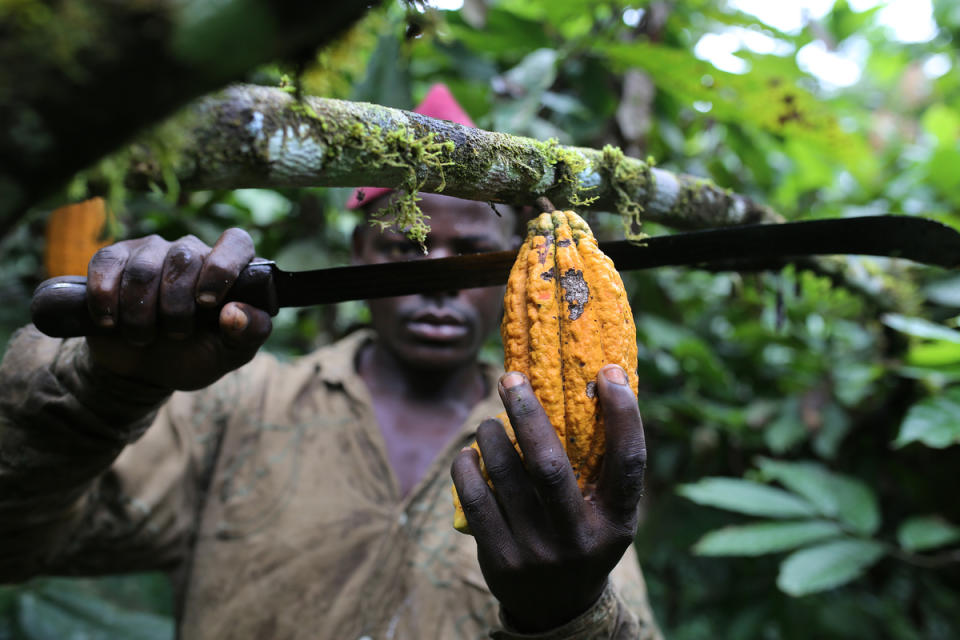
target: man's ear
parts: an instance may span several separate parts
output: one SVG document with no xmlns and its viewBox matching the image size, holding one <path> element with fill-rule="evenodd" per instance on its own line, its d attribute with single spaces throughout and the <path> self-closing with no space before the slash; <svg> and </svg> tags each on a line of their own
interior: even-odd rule
<svg viewBox="0 0 960 640">
<path fill-rule="evenodd" d="M 365 234 L 370 230 L 366 228 L 367 222 L 365 218 L 354 227 L 351 238 L 351 264 L 361 264 L 361 255 L 363 251 L 365 239 Z"/>
</svg>

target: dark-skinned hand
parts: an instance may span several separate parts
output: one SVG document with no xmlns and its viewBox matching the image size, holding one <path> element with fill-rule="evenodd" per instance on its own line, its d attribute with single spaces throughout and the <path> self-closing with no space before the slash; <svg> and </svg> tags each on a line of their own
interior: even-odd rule
<svg viewBox="0 0 960 640">
<path fill-rule="evenodd" d="M 634 539 L 638 521 L 638 505 L 642 492 L 646 455 L 645 440 L 636 398 L 621 367 L 607 364 L 597 376 L 597 390 L 606 430 L 606 451 L 596 488 L 583 496 L 557 435 L 525 376 L 513 371 L 502 376 L 498 389 L 524 457 L 520 458 L 497 419 L 487 420 L 478 427 L 477 439 L 494 491 L 482 477 L 476 450 L 463 449 L 452 464 L 452 476 L 467 520 L 477 542 L 480 567 L 492 594 L 499 600 L 508 622 L 519 631 L 536 632 L 560 626 L 586 611 L 600 597 L 610 573 Z"/>
<path fill-rule="evenodd" d="M 212 249 L 192 235 L 170 242 L 155 235 L 117 243 L 99 250 L 90 261 L 87 278 L 88 311 L 96 324 L 112 329 L 107 335 L 87 337 L 89 350 L 94 363 L 114 373 L 169 389 L 188 390 L 202 388 L 252 359 L 271 331 L 271 319 L 266 312 L 246 304 L 231 302 L 219 309 L 227 292 L 242 270 L 254 256 L 253 242 L 245 230 L 229 229 L 223 233 Z"/>
</svg>

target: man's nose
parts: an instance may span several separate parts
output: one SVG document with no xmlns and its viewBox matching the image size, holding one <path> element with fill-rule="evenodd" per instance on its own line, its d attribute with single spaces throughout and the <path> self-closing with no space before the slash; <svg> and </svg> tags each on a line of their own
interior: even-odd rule
<svg viewBox="0 0 960 640">
<path fill-rule="evenodd" d="M 442 246 L 435 246 L 430 248 L 427 258 L 434 259 L 449 257 L 457 255 L 451 248 Z"/>
<path fill-rule="evenodd" d="M 450 247 L 442 245 L 436 245 L 431 247 L 427 256 L 428 259 L 437 259 L 460 255 Z M 445 298 L 454 298 L 458 296 L 461 290 L 460 288 L 452 288 L 445 291 L 433 293 L 426 296 L 439 300 Z"/>
</svg>

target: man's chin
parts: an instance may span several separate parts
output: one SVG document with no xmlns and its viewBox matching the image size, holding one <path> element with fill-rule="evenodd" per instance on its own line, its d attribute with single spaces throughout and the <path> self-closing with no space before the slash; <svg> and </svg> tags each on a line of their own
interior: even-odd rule
<svg viewBox="0 0 960 640">
<path fill-rule="evenodd" d="M 405 363 L 412 368 L 426 372 L 435 371 L 439 372 L 453 370 L 467 366 L 475 362 L 477 355 L 477 350 L 464 345 L 445 342 L 420 341 L 415 343 L 404 345 L 398 354 Z"/>
</svg>

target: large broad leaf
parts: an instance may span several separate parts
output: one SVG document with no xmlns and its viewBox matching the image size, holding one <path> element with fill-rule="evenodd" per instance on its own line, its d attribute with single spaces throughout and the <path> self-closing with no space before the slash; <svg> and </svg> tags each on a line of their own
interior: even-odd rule
<svg viewBox="0 0 960 640">
<path fill-rule="evenodd" d="M 929 301 L 939 305 L 951 307 L 960 307 L 960 274 L 954 274 L 934 281 L 927 284 L 923 289 Z"/>
<path fill-rule="evenodd" d="M 898 331 L 912 336 L 926 339 L 941 340 L 960 344 L 960 332 L 922 318 L 905 316 L 900 314 L 888 313 L 881 318 L 884 324 Z"/>
<path fill-rule="evenodd" d="M 934 448 L 944 448 L 960 442 L 960 386 L 953 386 L 934 396 L 926 399 L 912 406 L 909 410 L 901 425 L 899 433 L 894 443 L 898 448 L 916 441 Z"/>
<path fill-rule="evenodd" d="M 713 477 L 703 479 L 694 484 L 680 485 L 677 490 L 680 494 L 697 503 L 746 514 L 778 518 L 787 518 L 804 517 L 815 515 L 816 511 L 812 505 L 798 496 L 782 490 L 751 481 L 733 478 Z"/>
<path fill-rule="evenodd" d="M 921 516 L 911 518 L 901 524 L 896 535 L 901 547 L 908 551 L 921 551 L 949 545 L 960 541 L 960 528 L 950 523 L 938 516 Z"/>
<path fill-rule="evenodd" d="M 32 640 L 171 640 L 174 636 L 174 624 L 171 618 L 145 612 L 126 610 L 92 593 L 58 582 L 54 588 L 44 587 L 34 591 L 26 591 L 20 595 L 16 614 L 18 631 L 21 635 Z"/>
<path fill-rule="evenodd" d="M 838 157 L 852 173 L 862 178 L 868 177 L 875 169 L 876 161 L 864 141 L 844 131 L 831 109 L 785 74 L 757 65 L 750 73 L 739 75 L 722 71 L 707 62 L 699 60 L 689 51 L 638 41 L 628 43 L 604 40 L 594 43 L 594 49 L 620 68 L 640 68 L 651 75 L 658 89 L 672 94 L 687 105 L 697 102 L 711 105 L 710 116 L 718 120 L 733 123 L 747 123 L 787 139 L 795 139 L 813 144 L 830 157 Z"/>
<path fill-rule="evenodd" d="M 757 463 L 765 476 L 778 481 L 794 492 L 804 497 L 823 515 L 837 519 L 853 528 L 860 533 L 869 535 L 875 532 L 880 523 L 880 513 L 875 495 L 868 486 L 859 480 L 848 476 L 831 472 L 816 463 L 791 463 L 762 458 Z"/>
<path fill-rule="evenodd" d="M 818 541 L 842 535 L 842 530 L 836 523 L 819 520 L 810 520 L 795 522 L 766 522 L 748 525 L 727 527 L 707 533 L 694 547 L 694 552 L 701 555 L 728 556 L 757 556 L 796 548 Z"/>
<path fill-rule="evenodd" d="M 795 552 L 786 558 L 781 565 L 777 583 L 780 589 L 789 595 L 798 596 L 834 588 L 855 579 L 884 555 L 884 547 L 879 543 L 872 541 L 848 539 L 827 542 L 823 544 Z"/>
</svg>

